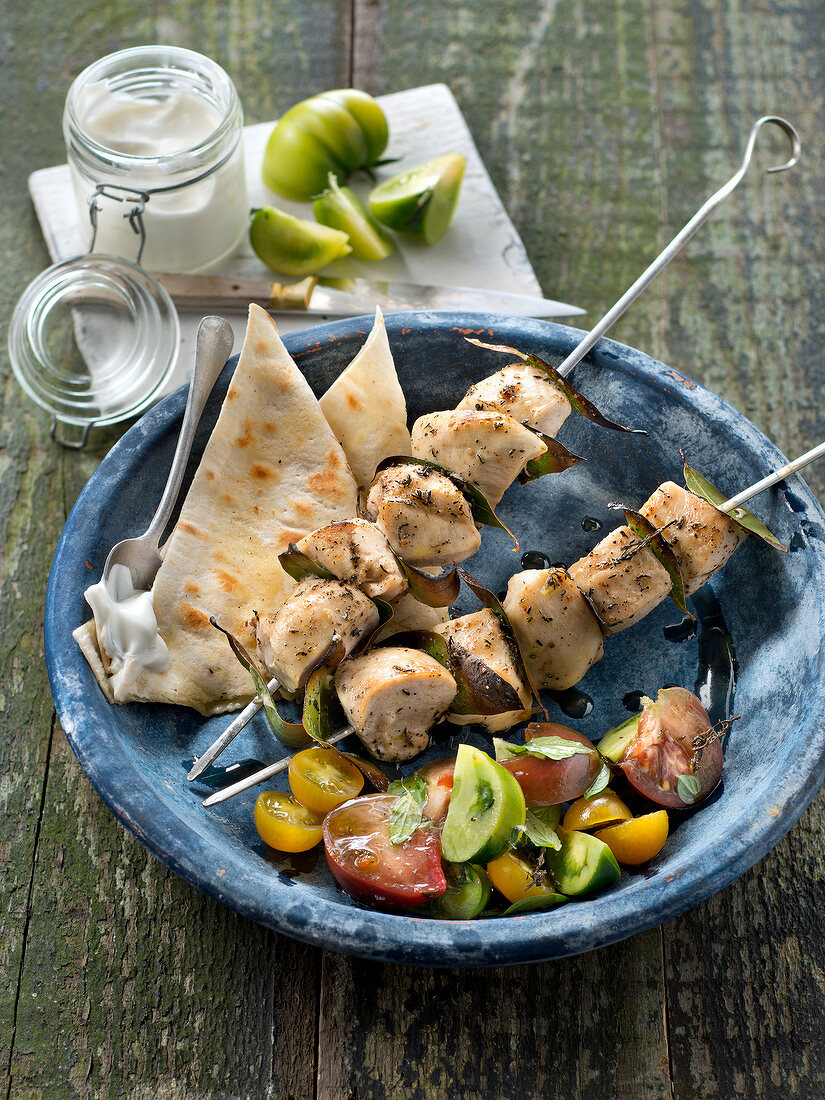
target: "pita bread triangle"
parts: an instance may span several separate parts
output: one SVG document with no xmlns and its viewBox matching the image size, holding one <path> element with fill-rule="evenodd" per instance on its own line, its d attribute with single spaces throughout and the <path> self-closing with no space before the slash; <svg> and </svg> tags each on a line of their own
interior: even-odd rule
<svg viewBox="0 0 825 1100">
<path fill-rule="evenodd" d="M 359 486 L 365 487 L 371 484 L 378 464 L 385 458 L 395 455 L 411 455 L 411 442 L 407 422 L 406 401 L 398 379 L 381 311 L 377 307 L 374 325 L 368 338 L 353 360 L 332 384 L 320 400 L 321 409 L 343 449 Z"/>
<path fill-rule="evenodd" d="M 152 591 L 160 635 L 169 647 L 170 666 L 162 672 L 126 667 L 114 677 L 106 674 L 93 621 L 74 633 L 111 702 L 148 701 L 189 705 L 207 716 L 238 708 L 253 697 L 252 680 L 233 655 L 224 636 L 208 622 L 211 615 L 253 649 L 254 641 L 249 622 L 254 611 L 277 609 L 294 583 L 278 563 L 278 554 L 310 531 L 356 514 L 357 487 L 344 455 L 307 382 L 285 348 L 268 313 L 253 304 L 239 361 L 220 413 L 170 539 Z"/>
</svg>

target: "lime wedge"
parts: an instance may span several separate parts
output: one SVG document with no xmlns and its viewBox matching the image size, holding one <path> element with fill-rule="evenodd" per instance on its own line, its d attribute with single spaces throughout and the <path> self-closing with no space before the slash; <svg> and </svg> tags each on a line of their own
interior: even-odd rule
<svg viewBox="0 0 825 1100">
<path fill-rule="evenodd" d="M 429 245 L 435 244 L 444 236 L 450 224 L 458 199 L 466 161 L 462 154 L 453 153 L 439 157 L 377 185 L 369 194 L 369 205 L 373 215 L 378 221 L 392 229 L 421 237 Z"/>
</svg>

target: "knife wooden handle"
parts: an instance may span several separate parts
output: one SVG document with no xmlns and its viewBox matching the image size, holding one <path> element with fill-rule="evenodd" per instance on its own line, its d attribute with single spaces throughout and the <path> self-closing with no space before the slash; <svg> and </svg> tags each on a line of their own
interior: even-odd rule
<svg viewBox="0 0 825 1100">
<path fill-rule="evenodd" d="M 154 275 L 158 282 L 166 289 L 175 305 L 181 310 L 205 312 L 245 311 L 252 302 L 266 309 L 281 311 L 304 311 L 308 308 L 312 294 L 317 284 L 317 277 L 311 276 L 295 284 L 265 283 L 256 280 L 232 279 L 225 276 L 210 276 L 163 273 Z"/>
</svg>

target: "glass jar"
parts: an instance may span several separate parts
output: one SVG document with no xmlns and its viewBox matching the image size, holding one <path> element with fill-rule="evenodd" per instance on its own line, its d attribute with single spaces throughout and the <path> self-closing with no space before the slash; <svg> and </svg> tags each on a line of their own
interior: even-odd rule
<svg viewBox="0 0 825 1100">
<path fill-rule="evenodd" d="M 242 138 L 243 112 L 235 87 L 223 69 L 207 57 L 180 47 L 154 45 L 126 49 L 93 63 L 74 80 L 66 99 L 63 126 L 70 169 L 82 225 L 92 217 L 94 251 L 134 260 L 136 256 L 148 270 L 193 273 L 211 268 L 234 251 L 245 233 L 248 217 Z"/>
</svg>

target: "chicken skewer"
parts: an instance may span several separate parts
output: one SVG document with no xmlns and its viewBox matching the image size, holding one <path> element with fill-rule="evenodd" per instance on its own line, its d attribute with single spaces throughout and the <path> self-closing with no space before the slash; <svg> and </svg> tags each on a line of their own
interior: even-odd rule
<svg viewBox="0 0 825 1100">
<path fill-rule="evenodd" d="M 793 461 L 781 467 L 769 475 L 735 496 L 720 504 L 716 511 L 724 514 L 737 507 L 747 500 L 822 457 L 825 457 L 825 441 Z M 245 791 L 288 768 L 292 756 L 288 755 L 280 761 L 208 797 L 204 803 L 205 807 L 214 805 Z M 601 655 L 600 651 L 603 635 L 596 619 L 580 591 L 574 587 L 582 604 L 576 609 L 580 611 L 582 606 L 589 613 L 598 631 L 598 655 L 593 659 L 585 657 L 586 666 L 577 679 L 581 678 L 587 670 Z M 336 743 L 353 731 L 350 726 L 339 731 L 329 739 L 330 743 Z M 732 548 L 711 572 L 715 572 L 723 566 L 738 545 L 738 540 Z M 657 490 L 643 508 L 647 506 L 663 489 L 669 487 L 667 482 L 664 486 Z M 699 585 L 689 579 L 686 586 L 691 591 L 697 590 Z M 569 597 L 569 590 L 565 589 L 562 594 L 563 598 Z M 709 510 L 715 507 L 702 502 Z M 518 623 L 514 622 L 514 628 L 518 634 Z M 516 577 L 523 577 L 526 573 L 516 574 Z M 564 570 L 559 570 L 559 572 L 567 576 Z M 719 547 L 712 547 L 712 550 L 717 551 Z M 557 638 L 553 646 L 559 644 Z M 460 620 L 452 620 L 453 624 Z M 705 580 L 712 574 L 708 573 Z M 679 492 L 686 493 L 685 489 Z M 507 603 L 505 599 L 505 611 Z"/>
<path fill-rule="evenodd" d="M 460 475 L 481 487 L 494 507 L 523 467 L 546 449 L 537 436 L 522 429 L 523 424 L 551 438 L 556 435 L 571 409 L 568 399 L 547 379 L 528 367 L 509 367 L 472 388 L 453 413 L 435 414 L 420 418 L 413 430 L 413 449 L 417 456 L 442 461 Z M 736 189 L 748 170 L 760 129 L 769 122 L 781 128 L 791 140 L 792 155 L 785 163 L 766 169 L 770 174 L 788 170 L 796 164 L 801 150 L 798 134 L 790 123 L 778 116 L 764 116 L 752 128 L 740 168 L 702 207 L 559 366 L 558 373 L 564 378 L 677 255 L 714 211 Z M 247 706 L 213 745 L 195 763 L 187 778 L 194 779 L 219 755 L 261 707 L 255 701 Z M 405 505 L 386 500 L 392 493 L 373 494 L 373 513 L 379 527 L 387 534 L 387 522 L 399 542 L 411 542 L 397 536 L 403 525 Z M 462 541 L 458 560 L 465 560 L 479 548 L 468 533 Z M 488 448 L 491 453 L 483 457 L 474 437 L 487 428 L 487 440 L 481 449 Z M 740 494 L 719 509 L 727 512 L 749 497 Z M 802 466 L 796 465 L 776 477 L 787 476 Z M 466 439 L 456 453 L 456 435 Z M 393 514 L 388 522 L 382 513 L 392 508 Z M 501 468 L 505 454 L 509 459 L 506 471 Z M 762 489 L 751 487 L 752 494 Z M 796 461 L 805 464 L 805 456 Z"/>
</svg>

